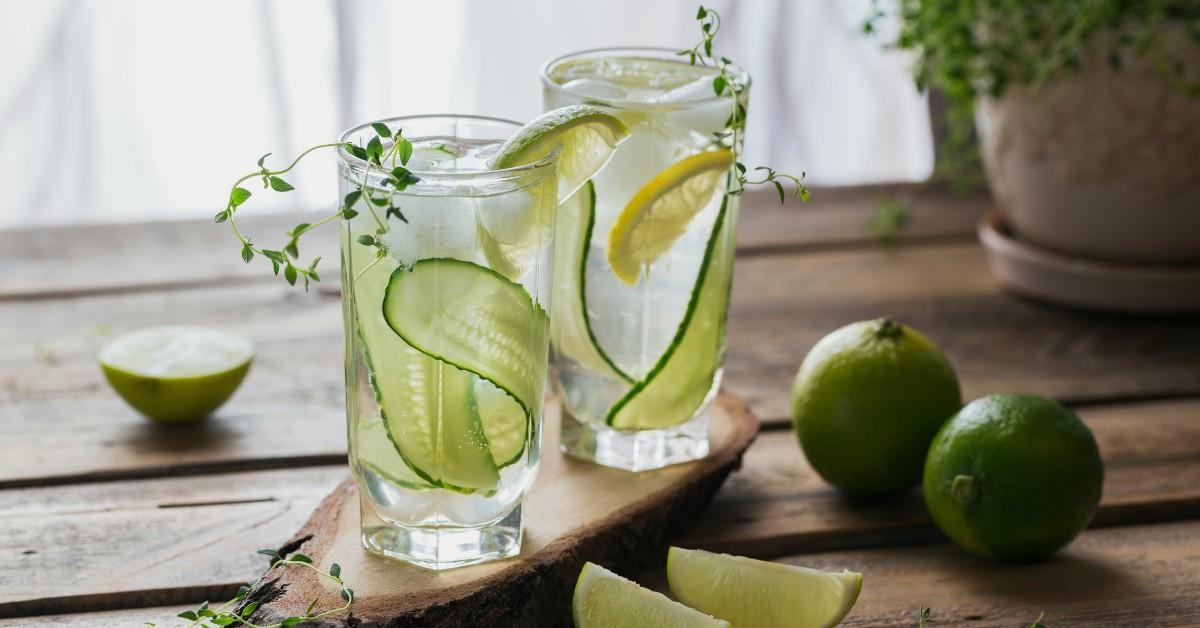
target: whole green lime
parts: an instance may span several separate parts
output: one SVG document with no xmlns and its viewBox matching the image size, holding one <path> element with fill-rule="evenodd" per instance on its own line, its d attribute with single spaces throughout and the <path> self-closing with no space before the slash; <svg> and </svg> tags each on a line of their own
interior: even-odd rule
<svg viewBox="0 0 1200 628">
<path fill-rule="evenodd" d="M 988 396 L 971 402 L 941 428 L 930 447 L 924 471 L 924 491 L 928 509 L 940 529 L 956 543 L 972 552 L 1006 561 L 1030 561 L 1044 558 L 1074 539 L 1087 525 L 1096 511 L 1102 491 L 1103 467 L 1094 436 L 1075 414 L 1058 403 L 1033 395 L 1002 394 Z"/>
<path fill-rule="evenodd" d="M 939 426 L 962 406 L 957 378 L 948 360 L 932 342 L 911 328 L 886 318 L 849 324 L 825 336 L 811 350 L 800 367 L 793 386 L 794 429 L 809 463 L 826 481 L 852 495 L 869 496 L 900 492 L 920 483 L 926 451 Z"/>
</svg>

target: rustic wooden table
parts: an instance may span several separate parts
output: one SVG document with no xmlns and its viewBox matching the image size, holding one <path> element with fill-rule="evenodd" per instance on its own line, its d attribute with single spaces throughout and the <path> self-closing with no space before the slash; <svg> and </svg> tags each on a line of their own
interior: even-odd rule
<svg viewBox="0 0 1200 628">
<path fill-rule="evenodd" d="M 1069 312 L 1019 300 L 998 291 L 972 229 L 986 198 L 957 199 L 931 190 L 923 193 L 899 247 L 885 249 L 871 240 L 865 228 L 876 190 L 818 190 L 814 207 L 776 209 L 763 197 L 749 197 L 743 212 L 729 336 L 727 387 L 746 398 L 763 421 L 763 433 L 683 543 L 819 567 L 864 571 L 864 592 L 846 624 L 913 626 L 918 609 L 929 605 L 942 625 L 1025 626 L 1044 611 L 1046 625 L 1200 626 L 1200 317 L 1139 318 Z M 316 503 L 345 475 L 341 310 L 336 294 L 292 289 L 241 262 L 226 230 L 200 221 L 0 232 L 0 619 L 0 625 L 135 626 L 147 621 L 172 626 L 171 617 L 196 601 L 223 598 L 266 566 L 256 549 L 278 545 L 300 526 Z M 910 323 L 940 343 L 957 367 L 967 399 L 997 391 L 1029 391 L 1073 405 L 1096 434 L 1107 466 L 1103 503 L 1092 528 L 1057 556 L 1038 565 L 1006 566 L 971 557 L 938 537 L 916 492 L 881 502 L 855 503 L 843 499 L 808 469 L 788 425 L 790 382 L 807 349 L 822 335 L 844 323 L 883 315 Z M 95 348 L 116 331 L 169 322 L 214 325 L 244 333 L 258 342 L 258 359 L 243 389 L 218 415 L 199 427 L 158 429 L 133 413 L 107 387 L 94 361 Z M 280 235 L 295 219 L 266 218 L 246 223 L 253 232 Z M 652 573 L 639 578 L 653 585 L 662 575 Z"/>
</svg>

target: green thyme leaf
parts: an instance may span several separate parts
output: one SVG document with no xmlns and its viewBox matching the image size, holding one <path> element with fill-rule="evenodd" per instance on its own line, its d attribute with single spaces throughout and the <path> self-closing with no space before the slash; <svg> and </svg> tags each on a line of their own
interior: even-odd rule
<svg viewBox="0 0 1200 628">
<path fill-rule="evenodd" d="M 228 220 L 230 216 L 230 211 L 227 209 L 219 212 L 214 215 L 213 221 L 216 223 L 222 223 Z"/>
<path fill-rule="evenodd" d="M 382 144 L 378 136 L 371 138 L 368 143 L 366 151 L 370 161 L 379 166 L 383 151 Z"/>
<path fill-rule="evenodd" d="M 413 145 L 407 138 L 400 138 L 398 141 L 398 149 L 397 149 L 400 160 L 403 165 L 407 165 L 413 153 Z"/>
<path fill-rule="evenodd" d="M 243 187 L 237 186 L 231 192 L 229 201 L 229 205 L 232 209 L 238 207 L 251 197 L 251 192 Z"/>
<path fill-rule="evenodd" d="M 294 187 L 278 176 L 270 176 L 269 179 L 270 187 L 274 190 L 280 192 L 292 191 Z"/>
<path fill-rule="evenodd" d="M 378 136 L 386 138 L 391 138 L 392 134 L 391 130 L 384 124 L 380 122 L 375 122 L 370 124 Z"/>
<path fill-rule="evenodd" d="M 376 244 L 376 240 L 373 236 L 369 235 L 361 235 L 356 238 L 357 242 L 365 246 L 373 246 Z"/>
<path fill-rule="evenodd" d="M 292 264 L 288 263 L 284 269 L 284 276 L 286 281 L 291 285 L 295 285 L 297 277 L 297 270 Z"/>
<path fill-rule="evenodd" d="M 249 244 L 244 244 L 241 252 L 241 256 L 245 263 L 249 263 L 253 260 L 254 254 L 253 250 Z"/>
</svg>

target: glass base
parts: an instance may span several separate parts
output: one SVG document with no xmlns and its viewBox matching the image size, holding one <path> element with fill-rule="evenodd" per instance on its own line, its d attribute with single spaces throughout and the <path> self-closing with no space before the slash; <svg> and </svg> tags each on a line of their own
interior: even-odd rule
<svg viewBox="0 0 1200 628">
<path fill-rule="evenodd" d="M 560 451 L 573 457 L 594 462 L 601 465 L 631 471 L 645 471 L 704 458 L 709 452 L 708 432 L 710 415 L 708 407 L 684 424 L 661 430 L 619 430 L 578 420 L 564 406 L 562 410 L 561 439 Z"/>
<path fill-rule="evenodd" d="M 431 570 L 445 570 L 512 557 L 520 553 L 522 536 L 520 503 L 506 515 L 491 523 L 476 527 L 438 526 L 405 526 L 383 520 L 371 510 L 370 505 L 360 501 L 361 513 L 361 540 L 364 550 Z"/>
</svg>

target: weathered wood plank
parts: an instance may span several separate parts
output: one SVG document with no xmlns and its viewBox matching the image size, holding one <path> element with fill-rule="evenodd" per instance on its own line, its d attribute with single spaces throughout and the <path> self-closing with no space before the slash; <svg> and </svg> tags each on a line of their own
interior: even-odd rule
<svg viewBox="0 0 1200 628">
<path fill-rule="evenodd" d="M 103 607 L 107 604 L 167 604 L 213 596 L 254 575 L 263 565 L 252 555 L 255 549 L 280 543 L 300 527 L 312 507 L 345 472 L 342 465 L 302 469 L 0 491 L 0 564 L 15 566 L 0 573 L 0 614 Z M 732 475 L 710 508 L 680 542 L 686 545 L 767 557 L 833 548 L 853 548 L 937 539 L 917 493 L 877 502 L 852 503 L 840 497 L 808 468 L 789 431 L 764 432 L 745 456 L 742 470 Z M 1097 437 L 1107 464 L 1105 492 L 1097 524 L 1106 526 L 1200 516 L 1200 400 L 1086 408 L 1081 412 Z"/>
<path fill-rule="evenodd" d="M 1102 315 L 1051 308 L 1001 294 L 986 268 L 982 250 L 973 243 L 944 243 L 893 251 L 867 249 L 800 255 L 781 255 L 739 260 L 734 278 L 725 385 L 748 400 L 758 415 L 769 421 L 790 416 L 790 390 L 797 368 L 809 349 L 826 333 L 855 320 L 889 316 L 918 328 L 943 348 L 959 374 L 965 400 L 993 392 L 1030 392 L 1074 402 L 1200 394 L 1200 316 L 1144 317 Z"/>
<path fill-rule="evenodd" d="M 688 533 L 685 543 L 718 551 L 768 556 L 838 547 L 856 547 L 935 539 L 941 536 L 928 518 L 919 490 L 883 500 L 852 502 L 823 481 L 808 465 L 791 430 L 764 432 L 746 455 L 742 469 L 731 476 L 697 526 Z M 1200 516 L 1200 399 L 1084 408 L 1078 411 L 1097 438 L 1106 467 L 1103 497 L 1094 527 Z"/>
<path fill-rule="evenodd" d="M 219 464 L 246 468 L 337 460 L 344 450 L 340 305 L 337 296 L 308 293 L 276 283 L 4 303 L 0 310 L 0 486 L 194 471 Z M 1043 307 L 997 293 L 977 245 L 967 243 L 930 245 L 887 251 L 872 248 L 751 257 L 738 261 L 734 287 L 726 383 L 770 423 L 788 417 L 791 381 L 804 354 L 822 335 L 850 321 L 888 314 L 915 326 L 943 346 L 959 371 L 966 398 L 999 391 L 1028 391 L 1071 401 L 1112 400 L 1200 394 L 1200 317 L 1136 318 L 1088 315 Z M 111 393 L 94 362 L 94 352 L 108 332 L 167 322 L 215 325 L 247 334 L 258 342 L 259 358 L 240 393 L 208 425 L 177 430 L 153 429 Z"/>
<path fill-rule="evenodd" d="M 345 457 L 343 358 L 339 300 L 272 284 L 153 293 L 97 296 L 70 300 L 9 303 L 0 311 L 0 487 L 141 475 L 154 476 L 216 469 L 234 463 L 240 468 L 338 462 Z M 151 424 L 127 406 L 110 390 L 94 360 L 95 349 L 104 340 L 94 332 L 101 325 L 115 331 L 166 322 L 216 325 L 249 336 L 257 342 L 256 361 L 243 387 L 219 413 L 200 425 L 170 427 Z"/>
<path fill-rule="evenodd" d="M 143 628 L 146 623 L 156 624 L 160 628 L 181 628 L 188 625 L 176 616 L 182 611 L 194 609 L 197 605 L 139 608 L 89 613 L 60 614 L 4 619 L 0 619 L 0 628 Z"/>
<path fill-rule="evenodd" d="M 1044 611 L 1047 626 L 1194 626 L 1200 623 L 1200 611 L 1193 594 L 1200 586 L 1200 546 L 1193 541 L 1200 536 L 1200 523 L 1192 522 L 1088 531 L 1063 553 L 1047 562 L 1028 565 L 1003 565 L 971 557 L 951 545 L 871 549 L 791 556 L 779 561 L 827 569 L 851 569 L 864 572 L 864 586 L 859 601 L 843 625 L 913 627 L 920 607 L 931 607 L 940 625 L 968 625 L 982 628 L 1026 626 Z M 47 626 L 113 628 L 135 626 L 144 621 L 156 621 L 161 627 L 174 625 L 167 620 L 184 607 L 156 608 L 0 620 L 0 627 Z M 642 584 L 666 591 L 662 571 L 641 575 Z"/>
<path fill-rule="evenodd" d="M 1044 611 L 1044 624 L 1058 628 L 1081 626 L 1200 626 L 1200 608 L 1195 597 L 1200 585 L 1200 520 L 1179 523 L 1090 530 L 1060 554 L 1045 562 L 1025 565 L 1005 565 L 967 555 L 954 546 L 904 547 L 788 557 L 781 562 L 831 569 L 846 568 L 864 573 L 864 585 L 859 601 L 843 625 L 912 627 L 920 607 L 932 608 L 939 625 L 967 625 L 978 628 L 1028 626 Z"/>
<path fill-rule="evenodd" d="M 1028 627 L 1044 611 L 1044 625 L 1055 627 L 1142 626 L 1200 626 L 1200 609 L 1195 594 L 1200 588 L 1200 521 L 1193 521 L 1089 530 L 1058 554 L 1045 561 L 1031 564 L 1006 564 L 976 557 L 950 544 L 942 544 L 849 550 L 773 558 L 778 562 L 836 571 L 847 569 L 864 573 L 863 587 L 858 602 L 841 626 L 915 628 L 920 608 L 931 607 L 936 626 L 966 626 L 985 628 Z M 641 584 L 667 593 L 665 574 L 659 569 L 636 577 Z"/>
<path fill-rule="evenodd" d="M 233 281 L 267 281 L 265 263 L 243 264 L 237 254 L 237 245 L 227 227 L 204 220 L 0 230 L 0 266 L 6 269 L 0 281 L 0 300 L 55 297 L 110 292 L 221 285 Z M 880 196 L 893 193 L 914 198 L 911 221 L 901 232 L 902 239 L 919 240 L 934 237 L 973 238 L 975 220 L 990 203 L 986 195 L 959 196 L 934 186 L 913 196 L 919 185 L 888 185 L 814 190 L 814 202 L 806 206 L 794 201 L 780 208 L 771 190 L 755 190 L 745 194 L 738 246 L 748 251 L 820 246 L 859 245 L 873 242 L 868 225 Z M 299 223 L 321 217 L 316 213 L 294 213 L 257 216 L 251 211 L 238 220 L 245 233 L 264 243 L 283 243 L 285 231 Z M 322 276 L 336 281 L 338 261 L 336 231 L 327 227 L 305 236 L 304 259 L 322 255 Z"/>
<path fill-rule="evenodd" d="M 746 254 L 783 250 L 807 250 L 831 247 L 876 245 L 869 223 L 877 210 L 880 199 L 893 196 L 908 205 L 910 220 L 898 231 L 898 242 L 907 243 L 947 239 L 972 240 L 979 216 L 994 205 L 986 193 L 957 194 L 942 185 L 889 184 L 838 188 L 813 189 L 813 201 L 805 206 L 791 200 L 781 207 L 773 190 L 758 189 L 747 192 L 739 219 L 738 252 Z"/>
<path fill-rule="evenodd" d="M 0 617 L 148 605 L 175 604 L 230 595 L 232 586 L 256 577 L 265 566 L 264 558 L 255 554 L 256 549 L 278 546 L 302 525 L 321 498 L 346 476 L 344 465 L 297 470 L 208 475 L 194 478 L 150 480 L 0 491 L 0 580 Z"/>
</svg>

